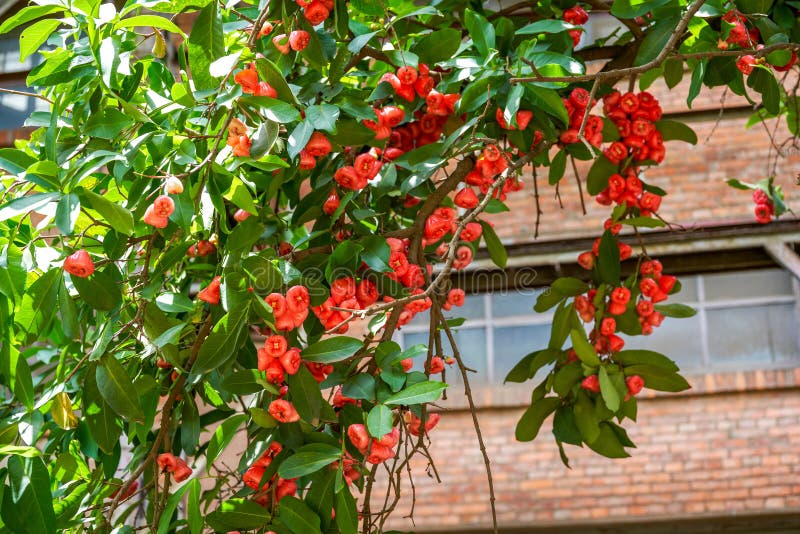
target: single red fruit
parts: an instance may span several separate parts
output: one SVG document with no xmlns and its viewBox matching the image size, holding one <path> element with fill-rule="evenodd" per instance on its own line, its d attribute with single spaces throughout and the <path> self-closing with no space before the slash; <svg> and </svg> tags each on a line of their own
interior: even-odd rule
<svg viewBox="0 0 800 534">
<path fill-rule="evenodd" d="M 63 269 L 71 275 L 76 277 L 85 278 L 93 274 L 95 267 L 92 260 L 87 251 L 81 249 L 72 254 L 65 259 L 63 265 Z"/>
</svg>

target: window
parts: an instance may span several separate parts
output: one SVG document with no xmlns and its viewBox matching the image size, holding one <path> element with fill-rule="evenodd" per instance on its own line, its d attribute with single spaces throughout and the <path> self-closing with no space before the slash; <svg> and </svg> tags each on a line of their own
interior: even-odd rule
<svg viewBox="0 0 800 534">
<path fill-rule="evenodd" d="M 689 304 L 698 310 L 693 318 L 679 319 L 669 318 L 649 336 L 637 336 L 629 340 L 631 348 L 656 350 L 677 361 L 683 371 L 691 373 L 792 366 L 800 364 L 800 287 L 790 274 L 780 269 L 761 270 L 681 277 L 682 291 L 674 297 L 674 301 Z M 449 317 L 465 317 L 463 325 L 455 329 L 455 338 L 467 366 L 476 369 L 475 382 L 500 384 L 510 369 L 527 353 L 546 347 L 550 332 L 551 313 L 537 314 L 531 310 L 541 289 L 506 293 L 468 295 L 464 307 L 445 313 Z M 428 344 L 428 313 L 420 314 L 398 334 L 400 344 L 405 347 L 420 343 Z M 457 383 L 461 379 L 451 370 L 446 381 Z M 443 350 L 447 353 L 452 351 L 443 335 Z"/>
<path fill-rule="evenodd" d="M 26 86 L 25 80 L 29 71 L 41 62 L 41 57 L 38 53 L 30 56 L 23 62 L 19 62 L 19 37 L 18 33 L 0 37 L 0 72 L 3 76 L 0 84 L 2 88 L 25 92 L 32 92 L 32 89 Z M 4 111 L 0 115 L 0 130 L 11 130 L 22 127 L 25 120 L 35 111 L 48 110 L 47 103 L 42 100 L 26 96 L 7 93 L 0 93 L 0 110 Z"/>
</svg>

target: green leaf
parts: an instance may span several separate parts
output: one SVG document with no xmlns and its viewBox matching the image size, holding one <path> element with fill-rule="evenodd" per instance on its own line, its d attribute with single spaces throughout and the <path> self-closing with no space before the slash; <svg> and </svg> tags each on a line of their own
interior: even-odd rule
<svg viewBox="0 0 800 534">
<path fill-rule="evenodd" d="M 125 419 L 141 421 L 145 418 L 141 407 L 138 395 L 131 379 L 124 367 L 114 357 L 110 355 L 100 360 L 97 367 L 95 376 L 98 389 L 103 398 L 114 411 Z"/>
<path fill-rule="evenodd" d="M 557 305 L 567 297 L 551 289 L 546 290 L 538 296 L 534 309 L 537 313 L 542 313 Z"/>
<path fill-rule="evenodd" d="M 694 66 L 694 70 L 692 72 L 690 87 L 687 96 L 687 105 L 690 109 L 694 99 L 698 96 L 702 87 L 702 83 L 705 76 L 706 68 L 708 63 L 708 59 L 703 59 Z"/>
<path fill-rule="evenodd" d="M 206 464 L 210 467 L 219 455 L 229 444 L 235 435 L 240 426 L 244 423 L 247 418 L 246 414 L 238 414 L 228 418 L 216 428 L 209 442 L 206 454 Z"/>
<path fill-rule="evenodd" d="M 335 496 L 335 508 L 336 512 L 335 521 L 341 533 L 342 534 L 357 534 L 358 530 L 358 517 L 355 498 L 354 500 L 347 487 L 343 487 Z"/>
<path fill-rule="evenodd" d="M 341 449 L 324 443 L 312 443 L 302 447 L 282 462 L 278 470 L 278 475 L 285 479 L 302 477 L 308 475 L 328 466 L 334 462 L 340 460 L 342 453 Z"/>
<path fill-rule="evenodd" d="M 66 9 L 62 6 L 58 5 L 42 5 L 40 6 L 33 5 L 24 7 L 3 21 L 0 25 L 0 34 L 5 34 L 17 27 L 28 22 L 47 15 L 62 12 Z"/>
<path fill-rule="evenodd" d="M 294 128 L 287 141 L 287 150 L 290 158 L 293 159 L 299 155 L 300 151 L 304 149 L 314 131 L 314 127 L 308 119 L 301 122 Z"/>
<path fill-rule="evenodd" d="M 667 317 L 684 318 L 693 317 L 698 311 L 690 306 L 678 303 L 673 303 L 671 304 L 658 304 L 654 306 L 655 310 Z"/>
<path fill-rule="evenodd" d="M 223 501 L 217 509 L 206 516 L 206 522 L 213 528 L 219 531 L 228 531 L 237 529 L 248 530 L 258 529 L 267 525 L 271 518 L 269 512 L 263 507 L 249 499 L 231 499 Z"/>
<path fill-rule="evenodd" d="M 663 367 L 659 367 L 648 365 L 632 365 L 625 367 L 624 372 L 626 376 L 639 375 L 645 382 L 645 386 L 658 391 L 677 392 L 683 391 L 692 388 L 684 377 L 675 372 L 666 371 Z"/>
<path fill-rule="evenodd" d="M 560 406 L 556 412 L 553 421 L 553 434 L 558 441 L 578 446 L 582 446 L 582 438 L 576 423 L 574 413 L 572 408 L 568 406 Z"/>
<path fill-rule="evenodd" d="M 642 227 L 653 228 L 667 226 L 663 221 L 649 217 L 640 216 L 621 220 L 620 223 L 636 227 Z"/>
<path fill-rule="evenodd" d="M 55 217 L 56 226 L 60 232 L 66 235 L 72 235 L 74 226 L 80 213 L 80 202 L 77 196 L 73 192 L 62 196 L 57 205 Z"/>
<path fill-rule="evenodd" d="M 15 321 L 20 330 L 27 333 L 29 338 L 36 338 L 47 334 L 56 310 L 58 294 L 62 279 L 62 271 L 58 269 L 52 269 L 41 276 L 26 289 L 19 308 L 14 316 Z"/>
<path fill-rule="evenodd" d="M 426 35 L 417 41 L 412 50 L 419 57 L 421 62 L 431 65 L 443 61 L 451 59 L 458 50 L 461 44 L 461 32 L 453 28 L 444 28 L 432 32 Z"/>
<path fill-rule="evenodd" d="M 570 390 L 580 381 L 584 378 L 583 369 L 581 363 L 575 362 L 564 366 L 557 371 L 553 379 L 553 389 L 560 397 L 566 397 Z"/>
<path fill-rule="evenodd" d="M 218 82 L 211 74 L 209 68 L 212 63 L 224 55 L 224 36 L 222 20 L 219 15 L 216 2 L 211 2 L 201 10 L 194 24 L 188 40 L 189 63 L 195 87 L 199 90 L 211 89 L 217 87 Z"/>
<path fill-rule="evenodd" d="M 277 93 L 279 100 L 294 105 L 300 105 L 277 65 L 265 58 L 256 58 L 256 69 L 261 80 L 265 81 L 274 88 Z"/>
<path fill-rule="evenodd" d="M 619 394 L 609 378 L 608 374 L 605 367 L 601 366 L 599 369 L 598 374 L 602 397 L 606 405 L 611 411 L 616 412 L 619 410 L 620 404 L 620 399 Z"/>
<path fill-rule="evenodd" d="M 134 230 L 134 220 L 131 211 L 116 203 L 110 201 L 104 197 L 86 189 L 80 188 L 76 191 L 85 206 L 99 213 L 105 221 L 111 225 L 115 231 L 128 235 L 132 235 Z"/>
<path fill-rule="evenodd" d="M 669 89 L 672 89 L 680 83 L 683 77 L 684 71 L 684 65 L 682 60 L 672 59 L 667 59 L 663 65 L 664 79 Z"/>
<path fill-rule="evenodd" d="M 551 162 L 549 170 L 549 185 L 555 185 L 563 177 L 566 169 L 566 158 L 567 154 L 565 150 L 561 150 L 556 153 Z"/>
<path fill-rule="evenodd" d="M 320 525 L 320 519 L 318 515 L 302 501 L 292 496 L 287 496 L 280 500 L 278 507 L 278 514 L 281 520 L 293 533 L 312 534 L 321 534 Z"/>
<path fill-rule="evenodd" d="M 86 122 L 83 134 L 93 137 L 109 140 L 117 138 L 122 131 L 132 125 L 134 121 L 128 116 L 115 108 L 107 107 L 96 113 L 92 114 Z"/>
<path fill-rule="evenodd" d="M 574 409 L 575 421 L 577 426 L 584 441 L 588 444 L 596 440 L 600 433 L 599 422 L 596 415 L 594 405 L 585 393 L 581 392 L 578 396 Z"/>
<path fill-rule="evenodd" d="M 268 411 L 261 408 L 253 407 L 249 409 L 250 416 L 254 423 L 263 428 L 273 428 L 278 425 L 278 421 L 272 417 Z"/>
<path fill-rule="evenodd" d="M 611 14 L 620 18 L 631 19 L 642 16 L 656 8 L 666 4 L 671 0 L 615 0 L 611 7 Z"/>
<path fill-rule="evenodd" d="M 179 488 L 170 495 L 162 511 L 157 530 L 157 534 L 168 534 L 173 515 L 178 506 L 183 500 L 185 494 L 189 489 L 194 487 L 199 488 L 201 482 L 197 479 L 193 479 Z"/>
<path fill-rule="evenodd" d="M 17 360 L 14 379 L 14 395 L 24 404 L 28 411 L 33 410 L 35 399 L 35 395 L 33 382 L 30 368 L 25 358 L 21 356 Z"/>
<path fill-rule="evenodd" d="M 306 118 L 316 130 L 322 130 L 332 132 L 336 132 L 336 122 L 339 117 L 340 111 L 338 107 L 328 104 L 324 104 L 310 106 L 305 110 L 306 114 Z"/>
<path fill-rule="evenodd" d="M 774 115 L 778 115 L 780 108 L 780 88 L 778 82 L 770 69 L 762 66 L 757 66 L 748 77 L 747 85 L 761 94 L 764 108 L 770 113 Z"/>
<path fill-rule="evenodd" d="M 620 273 L 621 269 L 620 262 L 620 254 L 617 239 L 608 229 L 603 234 L 599 247 L 598 256 L 598 268 L 601 279 L 606 283 L 612 286 L 618 285 L 620 280 Z"/>
<path fill-rule="evenodd" d="M 634 63 L 635 66 L 642 66 L 654 60 L 665 47 L 671 35 L 680 21 L 680 16 L 657 19 L 654 25 L 648 29 L 642 42 L 638 50 Z"/>
<path fill-rule="evenodd" d="M 234 307 L 218 321 L 198 352 L 198 356 L 191 370 L 193 373 L 200 374 L 216 369 L 225 365 L 239 348 L 244 339 L 242 333 L 245 329 L 245 320 L 249 311 L 249 301 L 243 301 Z"/>
<path fill-rule="evenodd" d="M 31 211 L 35 211 L 45 206 L 56 199 L 60 198 L 61 193 L 35 193 L 30 195 L 26 195 L 12 200 L 8 202 L 0 207 L 0 222 L 27 213 Z"/>
<path fill-rule="evenodd" d="M 668 120 L 661 120 L 655 123 L 655 127 L 662 135 L 664 141 L 679 140 L 695 145 L 698 141 L 696 133 L 686 124 L 678 121 Z"/>
<path fill-rule="evenodd" d="M 600 360 L 594 348 L 587 339 L 586 334 L 583 330 L 575 329 L 571 329 L 570 336 L 574 350 L 582 362 L 591 367 L 598 367 L 600 364 Z"/>
<path fill-rule="evenodd" d="M 20 46 L 20 62 L 24 62 L 30 55 L 36 52 L 39 48 L 62 23 L 60 19 L 46 19 L 35 23 L 23 30 L 19 38 Z"/>
<path fill-rule="evenodd" d="M 515 434 L 516 439 L 521 442 L 532 441 L 536 437 L 543 422 L 557 407 L 561 405 L 561 399 L 557 397 L 546 397 L 532 403 L 525 411 L 516 425 Z"/>
<path fill-rule="evenodd" d="M 92 436 L 102 451 L 111 455 L 118 443 L 122 430 L 118 424 L 113 410 L 103 398 L 98 389 L 96 378 L 96 370 L 90 367 L 84 378 L 82 404 L 82 414 Z"/>
<path fill-rule="evenodd" d="M 220 388 L 231 393 L 241 395 L 248 395 L 261 392 L 266 388 L 260 373 L 257 370 L 247 369 L 246 370 L 238 371 L 232 373 L 224 379 L 220 385 Z"/>
<path fill-rule="evenodd" d="M 385 238 L 374 235 L 365 237 L 359 242 L 363 249 L 360 256 L 362 261 L 368 265 L 373 270 L 379 272 L 389 272 L 393 269 L 389 266 L 389 261 L 391 250 Z"/>
<path fill-rule="evenodd" d="M 252 281 L 252 285 L 257 293 L 262 294 L 270 293 L 280 288 L 283 282 L 281 273 L 272 261 L 260 255 L 246 257 L 242 264 L 245 271 L 250 277 Z"/>
<path fill-rule="evenodd" d="M 434 401 L 438 399 L 443 391 L 447 387 L 447 383 L 426 381 L 417 383 L 395 394 L 384 400 L 384 404 L 389 405 L 409 405 L 422 404 Z"/>
<path fill-rule="evenodd" d="M 348 397 L 356 399 L 373 400 L 375 397 L 376 386 L 374 377 L 372 375 L 365 373 L 361 373 L 352 377 L 345 382 L 342 387 L 342 394 Z"/>
<path fill-rule="evenodd" d="M 392 431 L 393 423 L 392 410 L 386 406 L 381 404 L 378 404 L 371 409 L 366 420 L 368 432 L 374 437 L 379 439 L 390 432 Z"/>
<path fill-rule="evenodd" d="M 662 354 L 654 351 L 644 350 L 623 350 L 614 354 L 614 359 L 627 367 L 641 364 L 651 366 L 659 367 L 676 373 L 679 369 L 675 362 Z"/>
<path fill-rule="evenodd" d="M 110 311 L 117 307 L 122 301 L 122 295 L 119 283 L 109 275 L 103 271 L 95 271 L 94 274 L 87 278 L 75 276 L 71 276 L 72 282 L 82 299 L 93 308 L 103 311 Z"/>
<path fill-rule="evenodd" d="M 542 33 L 560 33 L 577 27 L 562 20 L 548 19 L 535 21 L 515 31 L 515 35 L 536 35 Z"/>
<path fill-rule="evenodd" d="M 597 195 L 607 187 L 609 179 L 613 174 L 617 173 L 619 169 L 617 165 L 608 160 L 605 156 L 601 154 L 596 158 L 587 175 L 586 183 L 587 191 L 590 195 Z"/>
<path fill-rule="evenodd" d="M 295 107 L 288 103 L 279 99 L 263 96 L 244 96 L 239 99 L 241 104 L 249 105 L 261 111 L 266 118 L 272 121 L 280 124 L 284 124 L 297 121 L 301 117 L 299 112 Z"/>
<path fill-rule="evenodd" d="M 293 375 L 288 375 L 287 380 L 292 402 L 302 419 L 315 425 L 319 422 L 323 404 L 327 404 L 323 398 L 318 384 L 309 371 L 305 366 L 301 366 L 297 373 Z"/>
<path fill-rule="evenodd" d="M 50 490 L 50 475 L 41 457 L 22 458 L 18 456 L 10 456 L 7 462 L 8 486 L 2 493 L 2 518 L 5 522 L 7 527 L 13 532 L 36 534 L 53 534 L 57 533 L 55 513 L 53 507 L 53 497 Z"/>
<path fill-rule="evenodd" d="M 346 336 L 336 336 L 319 341 L 309 346 L 302 351 L 302 358 L 307 361 L 322 363 L 331 363 L 341 361 L 352 356 L 361 348 L 363 343 L 358 339 Z"/>
<path fill-rule="evenodd" d="M 580 295 L 587 292 L 589 288 L 588 284 L 574 277 L 562 277 L 555 280 L 551 286 L 551 289 L 563 295 L 570 297 Z"/>
<path fill-rule="evenodd" d="M 491 23 L 483 16 L 468 8 L 464 12 L 464 23 L 479 54 L 484 58 L 488 56 L 491 49 L 495 48 L 495 30 Z"/>
<path fill-rule="evenodd" d="M 623 458 L 631 456 L 625 450 L 619 438 L 609 423 L 605 422 L 601 422 L 599 426 L 599 433 L 597 438 L 591 442 L 586 444 L 597 453 L 609 458 Z"/>
<path fill-rule="evenodd" d="M 492 226 L 485 221 L 480 221 L 483 230 L 482 234 L 486 245 L 493 263 L 501 268 L 505 268 L 508 258 L 506 249 L 495 232 Z"/>
<path fill-rule="evenodd" d="M 160 28 L 179 35 L 185 38 L 186 36 L 180 28 L 169 19 L 153 15 L 140 15 L 124 19 L 119 21 L 115 24 L 115 28 L 124 28 L 147 27 Z"/>
</svg>

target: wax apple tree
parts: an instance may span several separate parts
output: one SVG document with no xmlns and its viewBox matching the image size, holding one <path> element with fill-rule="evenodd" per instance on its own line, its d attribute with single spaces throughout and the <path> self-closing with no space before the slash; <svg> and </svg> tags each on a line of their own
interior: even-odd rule
<svg viewBox="0 0 800 534">
<path fill-rule="evenodd" d="M 20 56 L 42 55 L 26 81 L 47 108 L 29 117 L 30 137 L 0 151 L 0 407 L 0 519 L 11 532 L 229 532 L 382 532 L 406 482 L 409 457 L 426 454 L 441 416 L 434 406 L 454 373 L 465 383 L 494 501 L 491 472 L 469 389 L 469 375 L 453 338 L 465 292 L 451 284 L 451 273 L 466 268 L 483 245 L 496 265 L 504 268 L 507 253 L 484 214 L 506 212 L 505 198 L 533 186 L 532 202 L 554 190 L 575 161 L 592 161 L 577 179 L 586 201 L 609 206 L 593 248 L 576 258 L 585 275 L 559 279 L 530 306 L 555 313 L 548 347 L 532 347 L 505 380 L 520 383 L 544 374 L 510 439 L 533 440 L 544 420 L 553 416 L 553 436 L 566 464 L 566 445 L 584 446 L 613 459 L 627 456 L 633 444 L 623 428 L 637 419 L 637 394 L 644 388 L 672 392 L 690 387 L 668 355 L 637 349 L 636 337 L 694 311 L 674 301 L 681 284 L 639 245 L 639 230 L 666 225 L 658 212 L 670 193 L 647 183 L 645 172 L 697 138 L 686 124 L 662 118 L 661 104 L 646 89 L 660 77 L 671 88 L 689 79 L 687 107 L 705 87 L 723 86 L 754 103 L 753 121 L 782 121 L 797 135 L 797 1 L 562 1 L 497 3 L 393 0 L 234 1 L 192 0 L 36 1 L 6 19 L 0 33 L 20 28 Z M 733 183 L 754 190 L 757 220 L 767 222 L 787 210 L 780 189 L 765 175 L 758 184 Z M 429 344 L 400 348 L 393 335 L 419 313 L 430 323 Z M 605 35 L 584 30 L 600 12 L 617 25 Z M 235 438 L 239 448 L 233 464 L 218 461 Z"/>
</svg>

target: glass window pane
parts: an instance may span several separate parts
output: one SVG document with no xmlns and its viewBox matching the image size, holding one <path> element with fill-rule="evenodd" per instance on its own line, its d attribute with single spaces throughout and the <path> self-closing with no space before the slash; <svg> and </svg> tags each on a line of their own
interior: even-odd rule
<svg viewBox="0 0 800 534">
<path fill-rule="evenodd" d="M 710 301 L 746 298 L 758 298 L 772 296 L 787 296 L 793 294 L 791 278 L 788 272 L 778 269 L 768 269 L 764 270 L 755 270 L 732 273 L 727 273 L 708 275 L 704 277 L 706 299 Z"/>
<path fill-rule="evenodd" d="M 530 316 L 536 316 L 533 308 L 539 295 L 544 292 L 545 288 L 534 289 L 524 289 L 512 292 L 495 293 L 491 295 L 491 308 L 493 317 Z"/>
<path fill-rule="evenodd" d="M 761 364 L 798 357 L 797 328 L 798 324 L 793 304 L 782 304 L 721 309 L 707 311 L 708 321 L 709 349 L 712 365 L 719 367 L 728 367 L 736 365 Z"/>
<path fill-rule="evenodd" d="M 697 302 L 698 298 L 697 288 L 698 280 L 698 276 L 679 276 L 678 280 L 681 285 L 681 290 L 677 293 L 670 296 L 670 299 L 675 299 L 674 302 L 688 303 L 689 302 Z"/>
<path fill-rule="evenodd" d="M 494 359 L 494 382 L 499 384 L 503 382 L 507 374 L 522 357 L 531 352 L 545 348 L 548 344 L 550 332 L 550 324 L 539 325 L 507 327 L 495 328 L 493 341 Z"/>
<path fill-rule="evenodd" d="M 470 382 L 487 382 L 486 336 L 484 328 L 460 328 L 452 331 L 458 349 L 466 366 L 477 371 L 470 374 Z M 404 334 L 403 339 L 403 346 L 408 347 L 418 344 L 427 345 L 429 337 L 427 332 Z M 446 381 L 450 384 L 462 384 L 460 373 L 455 364 L 446 368 Z M 453 352 L 447 336 L 443 332 L 442 339 L 442 348 L 446 356 L 451 356 Z M 415 359 L 414 370 L 424 371 L 425 358 L 421 356 Z"/>
<path fill-rule="evenodd" d="M 682 370 L 686 371 L 699 369 L 703 367 L 703 354 L 699 315 L 693 317 L 680 319 L 666 318 L 660 327 L 655 328 L 652 334 L 645 336 L 622 336 L 625 341 L 627 349 L 642 349 L 655 351 L 663 354 L 677 363 Z"/>
</svg>

